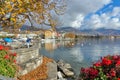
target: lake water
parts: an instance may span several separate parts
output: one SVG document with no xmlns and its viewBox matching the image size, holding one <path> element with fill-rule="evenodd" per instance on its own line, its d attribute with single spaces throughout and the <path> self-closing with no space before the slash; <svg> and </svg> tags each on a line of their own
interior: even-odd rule
<svg viewBox="0 0 120 80">
<path fill-rule="evenodd" d="M 77 75 L 80 73 L 80 68 L 83 67 L 87 67 L 89 66 L 94 62 L 100 59 L 101 56 L 112 55 L 116 54 L 120 54 L 120 39 L 111 39 L 113 40 L 109 39 L 85 39 L 83 40 L 79 40 L 75 42 L 76 41 L 54 41 L 41 44 L 41 46 L 40 53 L 48 57 L 52 58 L 57 61 L 61 59 L 62 59 L 66 62 L 70 63 Z"/>
</svg>

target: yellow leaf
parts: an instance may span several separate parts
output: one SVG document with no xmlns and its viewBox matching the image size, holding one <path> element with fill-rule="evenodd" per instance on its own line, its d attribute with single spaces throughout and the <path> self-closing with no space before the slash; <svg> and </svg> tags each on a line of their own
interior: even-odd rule
<svg viewBox="0 0 120 80">
<path fill-rule="evenodd" d="M 11 18 L 11 21 L 15 22 L 17 20 L 15 18 Z"/>
<path fill-rule="evenodd" d="M 1 13 L 4 15 L 5 15 L 5 12 L 2 11 Z"/>
<path fill-rule="evenodd" d="M 1 15 L 3 13 L 1 12 L 0 12 Z"/>
<path fill-rule="evenodd" d="M 25 12 L 25 9 L 21 8 L 19 11 L 20 13 Z"/>
<path fill-rule="evenodd" d="M 18 15 L 16 13 L 11 13 L 13 14 L 10 16 L 15 17 Z"/>
<path fill-rule="evenodd" d="M 20 0 L 17 0 L 19 4 L 20 3 L 24 3 Z"/>
<path fill-rule="evenodd" d="M 12 2 L 16 2 L 16 0 L 12 0 Z"/>
<path fill-rule="evenodd" d="M 6 18 L 2 18 L 2 20 L 6 20 Z"/>
</svg>

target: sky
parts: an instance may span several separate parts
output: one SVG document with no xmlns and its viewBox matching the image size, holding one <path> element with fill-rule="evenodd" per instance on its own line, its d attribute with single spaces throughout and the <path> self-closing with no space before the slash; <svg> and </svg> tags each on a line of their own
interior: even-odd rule
<svg viewBox="0 0 120 80">
<path fill-rule="evenodd" d="M 73 27 L 79 29 L 97 29 L 101 28 L 110 29 L 118 29 L 116 30 L 120 29 L 120 0 L 67 0 L 67 8 L 65 12 L 65 14 L 60 16 L 60 20 L 62 21 L 63 27 Z"/>
</svg>

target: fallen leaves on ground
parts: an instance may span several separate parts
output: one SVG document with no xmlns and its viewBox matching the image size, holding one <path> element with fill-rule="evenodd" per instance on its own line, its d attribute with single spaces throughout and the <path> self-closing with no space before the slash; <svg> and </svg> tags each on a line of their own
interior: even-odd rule
<svg viewBox="0 0 120 80">
<path fill-rule="evenodd" d="M 48 62 L 52 62 L 53 60 L 49 58 L 45 57 L 43 57 L 43 63 L 38 67 L 34 70 L 26 74 L 19 77 L 18 76 L 18 80 L 46 80 L 47 78 L 47 64 Z"/>
</svg>

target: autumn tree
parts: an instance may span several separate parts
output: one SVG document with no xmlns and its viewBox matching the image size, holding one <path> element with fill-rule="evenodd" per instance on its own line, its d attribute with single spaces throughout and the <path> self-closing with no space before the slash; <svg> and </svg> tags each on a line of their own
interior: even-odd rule
<svg viewBox="0 0 120 80">
<path fill-rule="evenodd" d="M 46 24 L 50 26 L 52 26 L 52 28 L 54 28 L 56 24 L 55 20 L 53 20 L 53 18 L 52 14 L 55 14 L 60 15 L 64 13 L 66 7 L 65 0 L 0 0 L 0 25 L 1 25 L 3 29 L 18 29 L 24 24 L 26 20 L 29 20 L 31 24 L 31 27 L 34 27 L 33 22 L 32 24 L 33 21 L 39 24 Z"/>
</svg>

